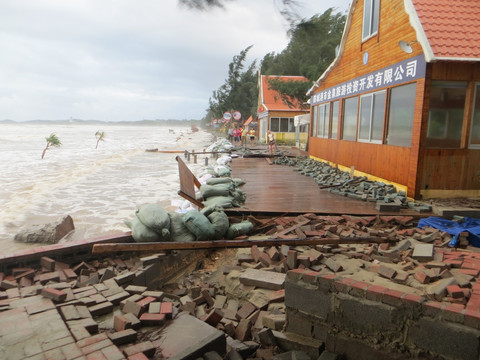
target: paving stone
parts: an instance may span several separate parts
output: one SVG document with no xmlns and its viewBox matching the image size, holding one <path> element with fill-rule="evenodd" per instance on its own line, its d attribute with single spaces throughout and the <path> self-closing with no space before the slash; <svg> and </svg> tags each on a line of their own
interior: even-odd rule
<svg viewBox="0 0 480 360">
<path fill-rule="evenodd" d="M 243 305 L 238 311 L 236 315 L 236 318 L 239 320 L 248 318 L 256 309 L 256 307 L 252 304 L 249 302 L 247 302 L 243 304 Z"/>
<path fill-rule="evenodd" d="M 97 304 L 88 308 L 92 316 L 98 316 L 110 313 L 113 311 L 113 305 L 110 301 L 105 301 L 105 302 Z"/>
<path fill-rule="evenodd" d="M 131 313 L 138 318 L 144 310 L 142 306 L 136 302 L 131 301 L 127 300 L 124 307 L 122 308 L 122 312 L 125 313 Z"/>
<path fill-rule="evenodd" d="M 168 319 L 172 319 L 173 315 L 174 307 L 172 302 L 162 302 L 160 306 L 160 314 L 164 314 L 167 320 Z"/>
<path fill-rule="evenodd" d="M 283 288 L 285 280 L 285 274 L 271 272 L 253 269 L 246 269 L 244 273 L 240 275 L 240 282 L 245 285 L 254 286 L 267 289 L 276 290 Z"/>
<path fill-rule="evenodd" d="M 57 302 L 64 302 L 67 296 L 67 293 L 63 291 L 51 288 L 43 288 L 41 294 L 43 296 Z"/>
<path fill-rule="evenodd" d="M 139 319 L 144 326 L 160 326 L 164 324 L 165 320 L 165 314 L 155 313 L 143 313 L 140 317 Z"/>
<path fill-rule="evenodd" d="M 155 353 L 156 349 L 152 342 L 148 341 L 143 341 L 145 342 L 138 343 L 134 345 L 129 346 L 123 349 L 123 352 L 128 356 L 134 355 L 138 353 L 142 353 L 146 356 L 149 357 L 153 357 Z"/>
<path fill-rule="evenodd" d="M 128 293 L 133 294 L 141 294 L 147 290 L 147 287 L 144 286 L 128 285 L 125 289 Z"/>
<path fill-rule="evenodd" d="M 141 323 L 139 319 L 134 315 L 130 313 L 126 313 L 125 315 L 124 313 L 124 317 L 128 319 L 129 320 L 131 324 L 131 328 L 136 330 L 140 328 L 141 327 Z"/>
<path fill-rule="evenodd" d="M 113 333 L 109 333 L 108 336 L 113 343 L 114 344 L 118 346 L 134 342 L 137 340 L 137 332 L 134 330 L 130 328 L 130 329 L 121 330 Z"/>
<path fill-rule="evenodd" d="M 235 331 L 235 338 L 240 341 L 243 341 L 251 339 L 251 334 L 252 322 L 248 319 L 241 319 Z"/>
<path fill-rule="evenodd" d="M 54 271 L 55 269 L 55 260 L 45 256 L 40 258 L 40 266 L 48 271 Z"/>
</svg>

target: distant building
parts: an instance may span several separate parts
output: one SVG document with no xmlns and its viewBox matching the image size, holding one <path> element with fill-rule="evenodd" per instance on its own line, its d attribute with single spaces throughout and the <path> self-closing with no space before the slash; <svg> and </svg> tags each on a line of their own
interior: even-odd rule
<svg viewBox="0 0 480 360">
<path fill-rule="evenodd" d="M 259 75 L 259 82 L 258 117 L 258 122 L 259 126 L 258 135 L 261 141 L 264 141 L 267 130 L 274 132 L 276 140 L 280 143 L 284 142 L 294 144 L 295 142 L 295 135 L 294 116 L 305 114 L 310 112 L 309 106 L 304 106 L 300 101 L 291 99 L 284 100 L 280 94 L 276 91 L 271 89 L 268 83 L 269 79 L 279 79 L 282 81 L 308 81 L 308 79 L 302 76 L 271 76 Z M 305 140 L 308 133 L 304 133 Z"/>
<path fill-rule="evenodd" d="M 422 0 L 353 0 L 351 5 L 337 57 L 309 91 L 312 115 L 309 138 L 309 152 L 312 157 L 331 162 L 399 185 L 406 189 L 409 197 L 480 196 L 480 30 L 480 2 L 463 0 L 440 1 Z"/>
</svg>

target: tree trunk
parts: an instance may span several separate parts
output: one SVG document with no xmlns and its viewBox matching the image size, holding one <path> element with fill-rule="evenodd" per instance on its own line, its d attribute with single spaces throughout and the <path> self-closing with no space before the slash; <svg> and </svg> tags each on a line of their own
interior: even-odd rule
<svg viewBox="0 0 480 360">
<path fill-rule="evenodd" d="M 47 145 L 45 149 L 43 151 L 41 159 L 43 159 L 49 146 L 48 142 Z"/>
</svg>

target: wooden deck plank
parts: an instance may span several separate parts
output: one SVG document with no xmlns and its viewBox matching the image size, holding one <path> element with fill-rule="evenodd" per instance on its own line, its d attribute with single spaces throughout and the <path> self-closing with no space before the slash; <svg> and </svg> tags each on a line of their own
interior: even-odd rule
<svg viewBox="0 0 480 360">
<path fill-rule="evenodd" d="M 418 212 L 408 209 L 402 209 L 400 213 L 377 212 L 375 202 L 366 202 L 330 193 L 327 189 L 321 189 L 312 177 L 299 174 L 292 167 L 280 165 L 269 165 L 266 158 L 235 158 L 232 162 L 232 177 L 241 178 L 247 182 L 241 189 L 246 192 L 247 198 L 243 207 L 234 210 L 256 212 L 289 213 L 306 213 L 310 212 L 322 214 L 383 215 L 402 215 L 421 216 Z"/>
</svg>

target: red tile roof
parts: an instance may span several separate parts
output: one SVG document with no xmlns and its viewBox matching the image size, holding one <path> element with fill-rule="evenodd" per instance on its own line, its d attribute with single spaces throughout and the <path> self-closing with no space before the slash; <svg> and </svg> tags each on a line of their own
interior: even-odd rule
<svg viewBox="0 0 480 360">
<path fill-rule="evenodd" d="M 271 90 L 267 79 L 278 78 L 284 81 L 303 81 L 307 82 L 309 80 L 303 76 L 269 76 L 261 75 L 261 96 L 263 107 L 270 111 L 274 110 L 279 111 L 295 111 L 306 110 L 301 108 L 302 104 L 298 101 L 291 101 L 293 105 L 289 105 L 286 101 L 284 101 L 278 91 Z"/>
<path fill-rule="evenodd" d="M 410 0 L 414 7 L 419 21 L 435 59 L 468 60 L 480 60 L 480 1 L 476 0 Z M 411 24 L 415 27 L 415 21 Z"/>
</svg>

